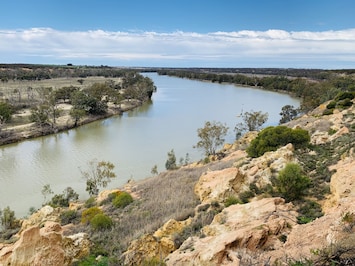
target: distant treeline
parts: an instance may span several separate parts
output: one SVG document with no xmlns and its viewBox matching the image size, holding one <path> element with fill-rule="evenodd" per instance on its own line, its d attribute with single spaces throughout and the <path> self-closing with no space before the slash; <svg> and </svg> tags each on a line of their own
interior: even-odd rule
<svg viewBox="0 0 355 266">
<path fill-rule="evenodd" d="M 166 75 L 199 80 L 204 80 L 221 83 L 228 83 L 246 86 L 253 86 L 273 91 L 280 91 L 289 93 L 302 99 L 301 109 L 306 112 L 314 108 L 325 101 L 333 99 L 339 92 L 350 91 L 355 92 L 355 77 L 350 74 L 355 73 L 354 69 L 345 71 L 315 70 L 279 69 L 238 69 L 238 72 L 245 71 L 246 73 L 242 74 L 236 72 L 236 69 L 229 69 L 235 71 L 228 73 L 228 69 L 219 69 L 217 73 L 215 69 L 162 69 L 157 71 L 159 75 Z M 247 73 L 248 70 L 252 71 Z M 298 76 L 302 74 L 304 76 Z"/>
<path fill-rule="evenodd" d="M 45 65 L 23 64 L 0 64 L 0 79 L 2 82 L 6 82 L 10 80 L 40 80 L 56 78 L 67 77 L 73 77 L 84 78 L 92 76 L 115 77 L 121 77 L 127 75 L 128 69 L 119 68 L 115 67 L 101 66 L 75 66 L 71 64 L 65 65 Z"/>
</svg>

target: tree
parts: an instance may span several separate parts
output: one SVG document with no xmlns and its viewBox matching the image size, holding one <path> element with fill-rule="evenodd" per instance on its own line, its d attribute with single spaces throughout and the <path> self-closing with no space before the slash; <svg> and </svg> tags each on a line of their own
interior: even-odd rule
<svg viewBox="0 0 355 266">
<path fill-rule="evenodd" d="M 79 197 L 79 196 L 71 187 L 67 187 L 63 192 L 62 194 L 57 194 L 53 196 L 51 200 L 48 204 L 52 206 L 53 207 L 68 207 L 70 202 L 73 201 L 77 200 Z"/>
<path fill-rule="evenodd" d="M 1 125 L 11 120 L 11 117 L 13 113 L 13 109 L 11 105 L 9 103 L 5 102 L 0 102 L 0 125 Z"/>
<path fill-rule="evenodd" d="M 236 138 L 238 139 L 244 132 L 249 131 L 255 131 L 260 130 L 261 126 L 268 120 L 268 113 L 262 113 L 262 111 L 255 111 L 255 113 L 252 109 L 251 112 L 246 112 L 241 114 L 241 115 L 243 122 L 238 123 L 235 127 L 234 129 L 236 133 Z"/>
<path fill-rule="evenodd" d="M 290 105 L 286 105 L 284 106 L 283 106 L 280 113 L 281 117 L 280 121 L 278 122 L 281 124 L 286 123 L 292 120 L 296 117 L 297 117 L 298 113 L 299 113 L 299 109 L 294 108 L 294 106 Z"/>
<path fill-rule="evenodd" d="M 50 185 L 51 184 L 48 184 L 44 185 L 41 191 L 42 194 L 44 198 L 44 205 L 47 201 L 47 197 L 52 194 L 54 194 L 54 193 L 51 188 Z"/>
<path fill-rule="evenodd" d="M 198 136 L 200 139 L 194 148 L 199 148 L 203 150 L 206 156 L 213 155 L 217 154 L 216 153 L 216 149 L 223 144 L 225 140 L 224 138 L 227 134 L 228 130 L 228 128 L 226 125 L 219 122 L 213 121 L 214 122 L 207 121 L 205 124 L 203 128 L 200 128 L 196 131 L 198 132 Z"/>
<path fill-rule="evenodd" d="M 177 168 L 176 159 L 175 153 L 173 149 L 167 154 L 168 156 L 168 158 L 165 164 L 166 169 L 168 170 L 172 170 Z"/>
<path fill-rule="evenodd" d="M 116 175 L 113 171 L 113 170 L 115 166 L 110 162 L 106 161 L 102 161 L 98 162 L 97 160 L 93 160 L 88 163 L 88 170 L 86 171 L 81 171 L 83 178 L 86 179 L 86 191 L 88 191 L 89 195 L 92 196 L 97 195 L 99 191 L 99 187 L 105 188 L 111 180 L 111 179 L 116 177 Z"/>
<path fill-rule="evenodd" d="M 306 188 L 310 185 L 311 181 L 308 177 L 303 174 L 301 167 L 297 164 L 293 163 L 288 163 L 284 169 L 280 171 L 278 176 L 276 180 L 276 187 L 278 192 L 284 197 L 286 201 L 291 201 L 296 200 L 301 198 L 305 193 Z"/>
<path fill-rule="evenodd" d="M 74 120 L 74 124 L 75 128 L 77 126 L 79 121 L 86 115 L 86 111 L 82 109 L 80 109 L 72 108 L 70 111 L 70 115 L 73 119 Z"/>
<path fill-rule="evenodd" d="M 4 209 L 3 209 L 2 213 L 0 210 L 1 218 L 1 224 L 5 230 L 12 229 L 16 228 L 18 226 L 18 222 L 16 221 L 15 212 L 11 210 L 9 206 Z"/>
<path fill-rule="evenodd" d="M 30 120 L 41 126 L 43 126 L 47 124 L 49 124 L 49 109 L 48 105 L 41 104 L 32 108 L 31 111 Z"/>
</svg>

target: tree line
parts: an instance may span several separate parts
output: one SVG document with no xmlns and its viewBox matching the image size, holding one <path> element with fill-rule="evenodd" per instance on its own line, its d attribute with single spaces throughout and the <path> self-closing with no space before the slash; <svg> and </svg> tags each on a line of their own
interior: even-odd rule
<svg viewBox="0 0 355 266">
<path fill-rule="evenodd" d="M 191 69 L 185 70 L 166 70 L 159 70 L 157 74 L 164 75 L 177 76 L 177 77 L 201 80 L 205 80 L 213 82 L 224 83 L 228 83 L 246 86 L 262 88 L 268 90 L 286 92 L 301 98 L 302 99 L 301 110 L 304 112 L 310 111 L 324 102 L 333 99 L 339 92 L 355 92 L 355 80 L 350 71 L 344 71 L 339 73 L 339 71 L 331 71 L 305 72 L 308 73 L 313 73 L 313 75 L 307 74 L 311 77 L 291 77 L 285 73 L 285 75 L 258 75 L 254 73 L 245 74 L 235 73 L 215 73 L 208 71 L 192 71 Z"/>
</svg>

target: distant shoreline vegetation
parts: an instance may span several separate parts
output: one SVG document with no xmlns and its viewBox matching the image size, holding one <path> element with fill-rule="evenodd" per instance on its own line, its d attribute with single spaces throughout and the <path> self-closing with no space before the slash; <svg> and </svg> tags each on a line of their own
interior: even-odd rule
<svg viewBox="0 0 355 266">
<path fill-rule="evenodd" d="M 221 69 L 196 68 L 192 69 L 161 69 L 156 71 L 160 75 L 166 75 L 184 78 L 222 83 L 227 83 L 251 87 L 256 87 L 272 91 L 286 92 L 297 97 L 301 98 L 301 112 L 308 112 L 323 103 L 334 98 L 338 94 L 342 92 L 355 92 L 355 70 L 330 70 L 308 69 L 273 69 L 266 68 L 254 69 L 250 68 L 234 69 Z"/>
</svg>

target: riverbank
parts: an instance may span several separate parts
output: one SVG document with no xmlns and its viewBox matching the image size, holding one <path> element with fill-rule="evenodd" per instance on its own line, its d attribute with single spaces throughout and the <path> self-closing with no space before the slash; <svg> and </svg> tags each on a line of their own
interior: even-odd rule
<svg viewBox="0 0 355 266">
<path fill-rule="evenodd" d="M 72 105 L 68 104 L 62 104 L 58 107 L 64 112 L 61 116 L 57 118 L 55 125 L 48 125 L 40 126 L 33 122 L 29 123 L 25 123 L 17 125 L 12 125 L 10 124 L 4 127 L 0 133 L 0 146 L 9 144 L 16 143 L 26 140 L 43 136 L 54 134 L 75 128 L 79 127 L 86 124 L 96 121 L 108 118 L 116 115 L 120 115 L 123 113 L 138 107 L 144 103 L 137 100 L 123 100 L 119 107 L 113 105 L 109 105 L 106 113 L 102 115 L 91 115 L 87 116 L 78 122 L 76 123 L 72 118 L 69 113 Z M 26 120 L 31 114 L 30 109 L 23 109 L 20 114 L 15 114 L 16 116 L 20 116 L 22 120 Z"/>
</svg>

